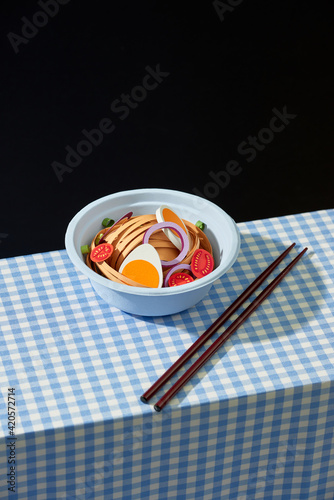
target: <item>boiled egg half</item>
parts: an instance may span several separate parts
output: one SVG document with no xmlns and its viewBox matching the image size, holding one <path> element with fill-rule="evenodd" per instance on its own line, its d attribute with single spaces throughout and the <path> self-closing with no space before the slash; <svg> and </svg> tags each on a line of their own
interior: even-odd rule
<svg viewBox="0 0 334 500">
<path fill-rule="evenodd" d="M 161 205 L 156 212 L 156 217 L 158 222 L 172 222 L 176 224 L 182 228 L 185 232 L 189 240 L 189 245 L 191 246 L 190 236 L 186 227 L 182 220 L 171 208 L 166 205 Z M 171 241 L 180 251 L 182 247 L 182 243 L 180 238 L 176 232 L 171 229 L 163 229 L 163 231 L 170 241 Z"/>
<path fill-rule="evenodd" d="M 147 243 L 148 244 L 142 244 L 135 248 L 123 261 L 118 271 L 123 275 L 132 280 L 145 286 L 153 288 L 161 288 L 163 281 L 163 277 L 161 261 L 158 252 L 151 244 Z"/>
</svg>

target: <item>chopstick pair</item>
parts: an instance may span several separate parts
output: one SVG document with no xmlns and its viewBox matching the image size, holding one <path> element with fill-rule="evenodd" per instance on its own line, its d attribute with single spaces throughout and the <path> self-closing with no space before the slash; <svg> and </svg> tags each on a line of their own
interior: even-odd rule
<svg viewBox="0 0 334 500">
<path fill-rule="evenodd" d="M 240 315 L 211 345 L 193 364 L 154 406 L 154 409 L 159 412 L 209 359 L 214 355 L 217 351 L 240 326 L 270 294 L 300 259 L 307 250 L 306 246 L 290 263 L 252 302 Z M 279 264 L 295 245 L 294 242 L 264 271 L 258 276 L 230 306 L 225 311 L 187 350 L 140 398 L 142 402 L 146 403 L 193 355 L 234 313 L 263 282 L 268 276 Z"/>
</svg>

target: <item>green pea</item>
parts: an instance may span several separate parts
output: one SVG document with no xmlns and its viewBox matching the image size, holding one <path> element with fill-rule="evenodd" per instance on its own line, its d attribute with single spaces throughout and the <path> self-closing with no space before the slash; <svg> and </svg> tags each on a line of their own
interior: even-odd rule
<svg viewBox="0 0 334 500">
<path fill-rule="evenodd" d="M 103 233 L 101 233 L 96 237 L 95 241 L 95 245 L 98 245 L 100 241 L 103 236 Z"/>
<path fill-rule="evenodd" d="M 109 218 L 104 218 L 102 222 L 102 226 L 106 227 L 104 228 L 110 227 L 114 224 L 114 220 Z"/>
<path fill-rule="evenodd" d="M 202 221 L 198 220 L 195 225 L 203 231 L 204 231 L 205 225 Z"/>
</svg>

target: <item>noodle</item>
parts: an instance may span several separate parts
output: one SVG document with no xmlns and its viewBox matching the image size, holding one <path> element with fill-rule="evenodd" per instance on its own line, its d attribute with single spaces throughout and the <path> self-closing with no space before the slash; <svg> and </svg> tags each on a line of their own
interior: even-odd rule
<svg viewBox="0 0 334 500">
<path fill-rule="evenodd" d="M 128 219 L 123 219 L 114 226 L 112 231 L 106 236 L 105 241 L 114 247 L 113 253 L 106 261 L 100 262 L 92 262 L 90 258 L 90 252 L 86 258 L 86 264 L 94 271 L 110 280 L 127 285 L 141 287 L 145 286 L 130 279 L 118 272 L 119 268 L 126 257 L 143 242 L 143 238 L 146 231 L 151 227 L 157 223 L 156 215 L 146 215 L 134 216 Z M 200 248 L 205 250 L 212 254 L 212 248 L 209 240 L 203 231 L 194 224 L 183 219 L 183 221 L 188 230 L 190 243 L 188 252 L 185 258 L 178 264 L 190 264 L 195 251 Z M 170 261 L 176 258 L 179 253 L 179 251 L 167 237 L 162 230 L 158 230 L 150 237 L 150 243 L 157 251 L 161 260 Z M 109 227 L 98 232 L 93 239 L 90 247 L 91 251 L 96 247 L 95 241 L 97 236 L 110 230 Z M 163 270 L 163 276 L 165 277 L 169 270 L 169 268 Z"/>
</svg>

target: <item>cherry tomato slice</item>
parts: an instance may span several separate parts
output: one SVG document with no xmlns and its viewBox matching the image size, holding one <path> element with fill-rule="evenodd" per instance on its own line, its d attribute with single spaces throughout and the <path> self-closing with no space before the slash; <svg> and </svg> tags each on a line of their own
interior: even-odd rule
<svg viewBox="0 0 334 500">
<path fill-rule="evenodd" d="M 177 286 L 192 282 L 195 280 L 189 275 L 185 273 L 176 273 L 169 277 L 168 284 L 171 288 L 173 286 Z"/>
<path fill-rule="evenodd" d="M 214 265 L 214 260 L 212 255 L 207 251 L 203 249 L 197 249 L 194 253 L 192 258 L 191 265 L 191 271 L 197 278 L 201 278 L 207 275 L 213 271 Z"/>
<path fill-rule="evenodd" d="M 90 257 L 93 262 L 101 262 L 105 261 L 108 257 L 110 257 L 113 251 L 113 245 L 106 243 L 102 243 L 95 247 L 91 252 Z"/>
</svg>

